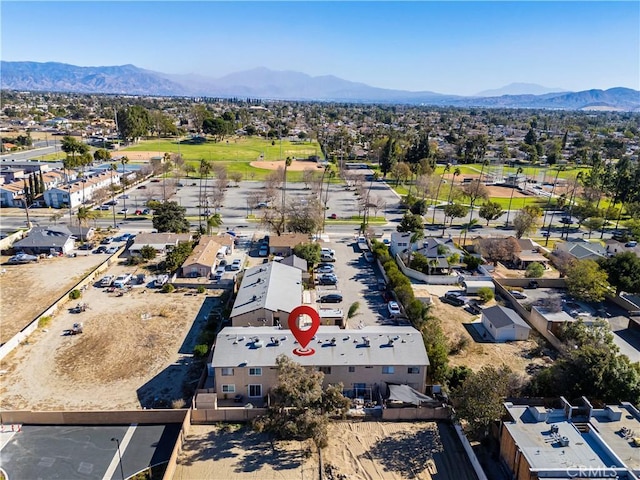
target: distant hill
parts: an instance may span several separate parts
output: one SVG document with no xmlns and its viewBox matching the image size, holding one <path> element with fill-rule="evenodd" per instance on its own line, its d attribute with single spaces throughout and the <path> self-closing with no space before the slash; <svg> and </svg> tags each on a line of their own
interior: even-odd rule
<svg viewBox="0 0 640 480">
<path fill-rule="evenodd" d="M 1 72 L 0 87 L 4 89 L 91 93 L 174 96 L 206 96 L 321 101 L 396 103 L 467 107 L 472 106 L 484 107 L 573 109 L 602 109 L 640 111 L 640 91 L 624 88 L 614 88 L 607 90 L 590 90 L 579 92 L 548 92 L 548 88 L 532 84 L 512 84 L 497 90 L 488 90 L 477 96 L 468 97 L 442 94 L 428 91 L 416 92 L 379 88 L 329 75 L 313 77 L 303 73 L 291 71 L 275 71 L 262 67 L 214 78 L 194 74 L 175 75 L 145 70 L 132 65 L 97 67 L 82 67 L 60 63 L 14 62 L 0 61 Z"/>
<path fill-rule="evenodd" d="M 542 86 L 537 84 L 525 83 L 512 83 L 499 89 L 487 90 L 478 93 L 474 96 L 483 97 L 491 97 L 507 95 L 541 95 L 549 93 L 553 93 L 566 92 L 566 90 L 561 88 L 551 88 Z"/>
</svg>

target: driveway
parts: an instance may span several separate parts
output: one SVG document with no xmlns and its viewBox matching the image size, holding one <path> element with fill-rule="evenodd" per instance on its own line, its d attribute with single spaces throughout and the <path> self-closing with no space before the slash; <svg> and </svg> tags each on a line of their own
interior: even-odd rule
<svg viewBox="0 0 640 480">
<path fill-rule="evenodd" d="M 359 302 L 360 306 L 357 313 L 348 323 L 348 328 L 355 328 L 361 325 L 380 325 L 389 321 L 386 305 L 377 285 L 377 280 L 380 275 L 375 265 L 366 261 L 356 245 L 355 236 L 331 235 L 331 242 L 323 242 L 323 246 L 333 248 L 336 252 L 335 272 L 338 278 L 337 291 L 341 292 L 344 300 L 338 307 L 343 308 L 346 315 L 350 306 L 355 302 Z M 335 287 L 319 287 L 325 291 Z"/>
</svg>

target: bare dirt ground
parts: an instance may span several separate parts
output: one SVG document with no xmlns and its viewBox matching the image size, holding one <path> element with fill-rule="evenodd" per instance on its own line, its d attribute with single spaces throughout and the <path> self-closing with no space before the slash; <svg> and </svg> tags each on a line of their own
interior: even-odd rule
<svg viewBox="0 0 640 480">
<path fill-rule="evenodd" d="M 89 255 L 79 255 L 75 258 L 65 257 L 57 257 L 49 259 L 41 259 L 38 263 L 18 265 L 6 265 L 7 257 L 0 257 L 2 263 L 0 279 L 0 342 L 4 343 L 28 324 L 45 309 L 80 280 L 85 275 L 108 257 L 104 255 Z"/>
<path fill-rule="evenodd" d="M 546 357 L 537 358 L 532 355 L 532 350 L 537 349 L 536 334 L 532 332 L 529 340 L 503 343 L 496 343 L 486 342 L 477 336 L 473 336 L 474 328 L 470 323 L 479 321 L 479 316 L 470 314 L 461 307 L 456 307 L 440 301 L 437 294 L 431 294 L 433 305 L 430 312 L 433 316 L 439 319 L 445 335 L 449 340 L 450 347 L 455 347 L 449 356 L 450 366 L 466 366 L 475 371 L 487 365 L 498 366 L 503 364 L 509 367 L 515 372 L 519 372 L 525 375 L 537 366 L 544 365 L 551 360 Z M 427 290 L 429 286 L 424 286 Z"/>
<path fill-rule="evenodd" d="M 201 369 L 191 368 L 193 363 L 192 352 L 199 332 L 217 299 L 210 297 L 219 291 L 209 291 L 209 295 L 178 292 L 163 294 L 142 285 L 133 288 L 122 296 L 94 287 L 88 289 L 80 300 L 88 305 L 87 311 L 74 314 L 68 311 L 58 313 L 47 327 L 39 330 L 3 361 L 0 387 L 1 409 L 63 410 L 130 409 L 154 406 L 170 406 L 172 401 L 183 397 L 183 387 L 199 375 Z M 72 336 L 63 334 L 76 322 L 83 322 L 84 333 Z M 118 265 L 111 268 L 108 273 L 116 275 L 125 271 L 132 273 L 134 268 Z"/>
<path fill-rule="evenodd" d="M 296 160 L 286 169 L 289 171 L 303 171 L 309 169 L 323 171 L 318 168 L 318 164 L 314 161 L 306 160 Z M 280 167 L 284 168 L 285 164 L 285 160 L 281 161 L 255 161 L 250 163 L 251 166 L 258 168 L 264 169 L 275 170 Z"/>
<path fill-rule="evenodd" d="M 155 151 L 127 151 L 118 153 L 116 150 L 116 155 L 126 155 L 129 160 L 133 162 L 137 162 L 148 161 L 153 157 L 162 157 L 165 152 Z"/>
<path fill-rule="evenodd" d="M 331 480 L 346 478 L 353 480 L 398 480 L 407 478 L 448 480 L 475 479 L 458 441 L 454 439 L 451 427 L 445 424 L 432 422 L 344 422 L 331 423 L 329 433 L 330 445 L 323 450 L 324 478 Z M 255 480 L 318 478 L 318 459 L 316 449 L 309 442 L 277 442 L 273 451 L 267 436 L 253 433 L 245 427 L 231 425 L 221 426 L 211 425 L 197 426 L 193 425 L 178 461 L 178 466 L 174 478 L 178 480 L 206 479 L 217 480 Z"/>
<path fill-rule="evenodd" d="M 499 263 L 497 267 L 494 268 L 494 273 L 496 277 L 503 278 L 525 278 L 526 270 L 514 269 L 510 269 Z M 555 268 L 550 268 L 545 270 L 541 278 L 559 278 L 559 273 Z"/>
</svg>

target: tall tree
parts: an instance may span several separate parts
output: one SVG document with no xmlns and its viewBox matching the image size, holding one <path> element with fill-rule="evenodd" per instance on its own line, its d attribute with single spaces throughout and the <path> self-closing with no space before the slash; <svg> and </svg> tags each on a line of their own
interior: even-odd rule
<svg viewBox="0 0 640 480">
<path fill-rule="evenodd" d="M 480 207 L 479 212 L 480 217 L 486 220 L 488 226 L 490 221 L 496 220 L 502 216 L 504 212 L 500 204 L 496 202 L 489 201 Z"/>
<path fill-rule="evenodd" d="M 168 232 L 181 233 L 188 232 L 190 227 L 189 221 L 185 218 L 186 208 L 179 205 L 174 201 L 159 203 L 155 208 L 153 219 L 153 227 L 159 232 Z"/>
<path fill-rule="evenodd" d="M 603 301 L 610 288 L 607 272 L 602 269 L 596 261 L 586 259 L 574 262 L 568 267 L 566 277 L 566 283 L 569 294 L 577 299 L 592 302 L 598 302 Z"/>
<path fill-rule="evenodd" d="M 382 173 L 384 177 L 390 172 L 397 161 L 396 148 L 396 140 L 390 136 L 385 144 L 381 154 L 380 163 L 380 168 Z"/>
<path fill-rule="evenodd" d="M 629 293 L 636 294 L 640 293 L 640 258 L 634 252 L 623 252 L 602 260 L 599 263 L 602 269 L 607 273 L 609 283 L 615 287 L 617 296 L 623 291 Z"/>
<path fill-rule="evenodd" d="M 134 142 L 148 134 L 152 123 L 149 111 L 145 108 L 139 105 L 135 105 L 118 110 L 117 115 L 117 123 L 120 135 L 126 142 Z"/>
<path fill-rule="evenodd" d="M 328 444 L 328 422 L 330 416 L 342 416 L 346 414 L 350 403 L 342 394 L 342 384 L 330 385 L 323 389 L 322 385 L 324 377 L 322 372 L 312 370 L 294 362 L 283 354 L 276 358 L 276 366 L 278 374 L 278 382 L 270 391 L 270 401 L 266 414 L 256 418 L 253 423 L 253 427 L 256 431 L 268 433 L 278 440 L 291 439 L 299 440 L 312 439 L 319 452 Z"/>
</svg>

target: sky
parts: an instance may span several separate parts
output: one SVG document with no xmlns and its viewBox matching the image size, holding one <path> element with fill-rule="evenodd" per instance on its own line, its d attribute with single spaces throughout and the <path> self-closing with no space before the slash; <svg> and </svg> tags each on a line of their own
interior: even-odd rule
<svg viewBox="0 0 640 480">
<path fill-rule="evenodd" d="M 196 74 L 213 77 L 258 67 L 302 72 L 313 76 L 330 75 L 383 88 L 468 95 L 514 83 L 528 83 L 574 91 L 621 86 L 640 90 L 640 1 L 506 2 L 367 1 L 345 2 L 203 1 L 189 2 L 149 1 L 136 2 L 48 1 L 0 1 L 1 60 L 11 61 L 59 62 L 82 66 L 134 65 L 149 70 L 179 74 Z"/>
</svg>

